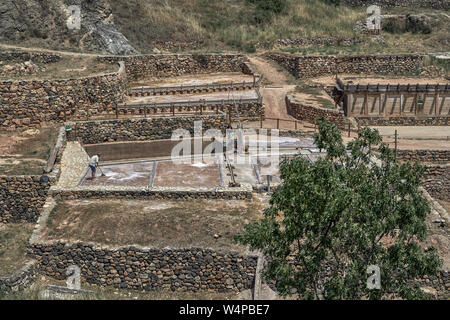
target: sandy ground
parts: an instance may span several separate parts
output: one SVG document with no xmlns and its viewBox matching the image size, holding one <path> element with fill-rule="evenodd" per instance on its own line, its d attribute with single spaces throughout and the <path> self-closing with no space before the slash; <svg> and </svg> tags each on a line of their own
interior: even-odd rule
<svg viewBox="0 0 450 320">
<path fill-rule="evenodd" d="M 215 163 L 201 163 L 183 164 L 170 161 L 162 161 L 157 163 L 155 180 L 154 182 L 154 186 L 165 187 L 219 187 L 220 183 L 219 166 Z"/>
<path fill-rule="evenodd" d="M 265 114 L 266 118 L 276 118 L 294 120 L 296 120 L 287 114 L 285 99 L 286 95 L 293 92 L 295 88 L 295 85 L 288 85 L 288 76 L 283 72 L 278 71 L 277 67 L 273 65 L 274 64 L 259 56 L 248 56 L 250 62 L 264 78 L 264 82 L 269 84 L 259 89 L 265 105 Z M 273 126 L 273 120 L 268 120 L 264 127 Z"/>
<path fill-rule="evenodd" d="M 51 240 L 62 239 L 72 241 L 86 241 L 108 245 L 132 245 L 149 246 L 159 248 L 183 248 L 198 247 L 218 249 L 229 249 L 247 252 L 247 247 L 234 243 L 234 236 L 243 229 L 244 225 L 261 216 L 261 211 L 265 206 L 256 199 L 250 201 L 238 200 L 204 200 L 188 201 L 162 200 L 99 199 L 95 200 L 69 200 L 58 204 L 43 231 L 42 240 Z"/>
<path fill-rule="evenodd" d="M 111 165 L 102 166 L 97 170 L 96 179 L 92 180 L 90 177 L 92 172 L 89 171 L 86 178 L 83 182 L 83 186 L 106 186 L 110 185 L 115 186 L 149 186 L 154 164 L 153 160 L 148 162 L 134 163 Z M 101 175 L 102 170 L 105 176 Z"/>
<path fill-rule="evenodd" d="M 444 78 L 406 77 L 399 78 L 395 77 L 373 77 L 369 76 L 365 77 L 360 75 L 350 74 L 339 74 L 338 77 L 340 79 L 345 83 L 350 84 L 408 84 L 445 84 L 449 82 Z M 311 82 L 318 83 L 324 85 L 335 85 L 336 81 L 335 76 L 324 76 L 310 79 Z"/>
<path fill-rule="evenodd" d="M 317 98 L 322 99 L 328 101 L 330 105 L 332 105 L 334 110 L 335 101 L 327 94 L 326 90 L 318 89 L 319 95 L 312 95 L 312 94 L 296 92 L 292 94 L 296 102 L 297 101 L 303 103 L 307 105 L 319 107 L 324 107 Z"/>
<path fill-rule="evenodd" d="M 10 156 L 12 155 L 11 151 L 12 151 L 15 144 L 22 140 L 23 140 L 23 138 L 16 136 L 10 136 L 5 134 L 1 134 L 3 135 L 0 135 L 0 156 Z"/>
<path fill-rule="evenodd" d="M 218 84 L 244 82 L 253 82 L 253 77 L 251 76 L 240 73 L 213 73 L 207 74 L 186 75 L 174 77 L 166 78 L 160 78 L 146 79 L 139 81 L 134 82 L 130 85 L 133 87 L 158 87 L 194 85 L 214 84 Z"/>
<path fill-rule="evenodd" d="M 375 128 L 379 131 L 381 135 L 386 136 L 393 136 L 396 129 L 398 133 L 398 137 L 403 138 L 407 138 L 440 139 L 445 139 L 450 138 L 450 126 L 397 126 L 399 127 L 391 126 L 374 126 L 370 128 Z"/>
<path fill-rule="evenodd" d="M 168 102 L 191 101 L 195 101 L 205 99 L 206 101 L 211 100 L 227 100 L 234 99 L 237 101 L 240 99 L 256 99 L 258 98 L 257 94 L 255 90 L 242 90 L 244 91 L 224 92 L 219 92 L 199 94 L 168 95 L 147 96 L 143 97 L 137 97 L 129 98 L 126 102 L 126 104 L 140 104 L 149 103 Z"/>
</svg>

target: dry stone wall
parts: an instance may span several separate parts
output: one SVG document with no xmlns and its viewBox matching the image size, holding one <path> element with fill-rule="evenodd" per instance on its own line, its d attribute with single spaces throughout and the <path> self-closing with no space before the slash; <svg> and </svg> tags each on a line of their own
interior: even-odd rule
<svg viewBox="0 0 450 320">
<path fill-rule="evenodd" d="M 186 200 L 188 201 L 202 199 L 244 200 L 252 200 L 252 186 L 239 188 L 224 187 L 222 188 L 208 188 L 206 191 L 205 188 L 189 188 L 189 190 L 179 190 L 184 188 L 171 187 L 160 187 L 156 188 L 142 187 L 127 188 L 123 187 L 105 187 L 101 188 L 97 187 L 95 189 L 91 187 L 78 187 L 74 189 L 59 189 L 55 187 L 49 190 L 53 198 L 60 200 L 89 199 L 115 199 L 164 200 Z"/>
<path fill-rule="evenodd" d="M 244 255 L 234 252 L 218 252 L 213 250 L 197 248 L 179 249 L 164 249 L 125 247 L 104 249 L 96 245 L 83 243 L 68 244 L 60 242 L 46 244 L 48 243 L 31 243 L 28 250 L 28 255 L 37 260 L 40 273 L 60 280 L 66 279 L 65 273 L 69 265 L 75 264 L 80 267 L 83 281 L 102 286 L 111 286 L 124 289 L 136 289 L 149 291 L 161 289 L 176 291 L 208 291 L 221 292 L 240 291 L 252 288 L 256 270 L 257 257 Z"/>
<path fill-rule="evenodd" d="M 348 121 L 345 117 L 344 113 L 338 110 L 334 109 L 329 109 L 318 107 L 312 106 L 308 106 L 300 103 L 294 100 L 292 96 L 289 95 L 285 97 L 288 114 L 299 120 L 303 120 L 312 123 L 316 123 L 319 118 L 323 117 L 327 120 L 334 123 L 339 127 L 345 127 Z"/>
<path fill-rule="evenodd" d="M 382 74 L 405 73 L 415 72 L 421 68 L 423 64 L 423 56 L 419 55 L 363 55 L 341 56 L 302 56 L 280 53 L 268 53 L 266 56 L 284 67 L 294 75 L 299 78 L 307 78 L 344 73 L 348 73 L 357 74 L 361 73 L 370 74 Z"/>
<path fill-rule="evenodd" d="M 45 203 L 48 192 L 52 182 L 56 182 L 47 176 L 0 176 L 0 222 L 6 223 L 26 221 L 29 222 L 36 222 L 40 214 L 41 209 Z"/>
<path fill-rule="evenodd" d="M 29 287 L 33 283 L 35 282 L 37 271 L 36 265 L 34 261 L 28 262 L 21 268 L 8 277 L 0 277 L 0 293 L 2 292 L 19 291 Z"/>
<path fill-rule="evenodd" d="M 218 115 L 165 117 L 145 118 L 134 118 L 109 120 L 87 121 L 73 123 L 71 122 L 67 123 L 72 127 L 72 132 L 73 136 L 68 139 L 73 140 L 76 138 L 81 138 L 82 142 L 86 144 L 120 141 L 138 141 L 147 140 L 170 139 L 173 132 L 177 129 L 185 129 L 189 131 L 193 137 L 194 131 L 194 121 L 202 121 L 202 129 L 205 131 L 211 129 L 225 130 L 226 126 L 226 117 L 220 114 Z"/>
<path fill-rule="evenodd" d="M 384 118 L 378 117 L 358 117 L 354 119 L 362 126 L 447 126 L 449 123 L 449 117 L 417 117 L 411 116 L 407 117 L 401 116 L 394 117 L 388 117 Z"/>
<path fill-rule="evenodd" d="M 315 38 L 307 38 L 285 39 L 277 39 L 274 44 L 279 47 L 294 46 L 309 46 L 313 45 L 324 46 L 337 45 L 346 46 L 350 46 L 364 42 L 363 39 L 355 38 L 333 37 L 317 37 Z"/>
<path fill-rule="evenodd" d="M 397 150 L 397 157 L 399 160 L 410 161 L 431 162 L 434 163 L 445 163 L 450 162 L 450 150 Z"/>
<path fill-rule="evenodd" d="M 450 164 L 443 165 L 435 165 L 426 167 L 426 171 L 423 178 L 423 186 L 433 198 L 448 201 L 450 193 Z"/>
<path fill-rule="evenodd" d="M 235 54 L 172 54 L 168 55 L 160 54 L 155 55 L 116 56 L 109 56 L 99 57 L 100 61 L 114 62 L 125 61 L 127 75 L 132 79 L 139 79 L 151 76 L 158 77 L 169 77 L 190 74 L 220 72 L 242 72 L 244 67 L 243 65 L 246 60 L 243 55 Z"/>
<path fill-rule="evenodd" d="M 446 0 L 342 0 L 341 4 L 354 7 L 367 7 L 371 5 L 377 5 L 383 7 L 417 7 L 426 8 L 441 9 L 448 10 L 450 7 L 450 1 Z"/>
<path fill-rule="evenodd" d="M 109 110 L 115 106 L 117 102 L 122 100 L 127 90 L 127 86 L 125 68 L 122 63 L 118 72 L 114 73 L 77 79 L 53 80 L 0 81 L 0 129 L 12 130 L 27 127 L 39 127 L 47 123 L 63 122 L 65 119 L 82 118 Z"/>
<path fill-rule="evenodd" d="M 37 62 L 46 64 L 53 63 L 60 61 L 62 57 L 60 55 L 44 52 L 26 52 L 18 51 L 16 52 L 0 52 L 0 61 L 22 61 L 20 62 L 31 61 L 37 63 Z"/>
</svg>

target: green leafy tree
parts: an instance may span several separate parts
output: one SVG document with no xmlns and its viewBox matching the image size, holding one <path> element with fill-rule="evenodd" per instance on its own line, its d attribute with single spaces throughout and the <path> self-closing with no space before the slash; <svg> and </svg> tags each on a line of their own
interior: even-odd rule
<svg viewBox="0 0 450 320">
<path fill-rule="evenodd" d="M 423 292 L 408 280 L 437 273 L 441 263 L 435 252 L 435 248 L 423 249 L 419 244 L 426 236 L 425 217 L 430 210 L 428 204 L 419 189 L 424 168 L 420 164 L 398 163 L 392 151 L 382 140 L 377 130 L 362 128 L 356 138 L 345 146 L 339 130 L 331 123 L 321 120 L 319 124 L 319 133 L 314 137 L 318 147 L 327 151 L 327 156 L 312 163 L 299 156 L 282 162 L 280 167 L 282 183 L 274 192 L 262 219 L 247 225 L 242 233 L 236 236 L 237 241 L 263 253 L 267 260 L 264 270 L 265 279 L 274 281 L 280 294 L 287 295 L 295 289 L 303 299 L 379 299 L 394 294 L 406 299 L 425 298 Z M 367 285 L 368 269 L 372 264 L 380 267 L 381 289 L 369 289 Z M 379 150 L 374 154 L 375 146 Z"/>
</svg>

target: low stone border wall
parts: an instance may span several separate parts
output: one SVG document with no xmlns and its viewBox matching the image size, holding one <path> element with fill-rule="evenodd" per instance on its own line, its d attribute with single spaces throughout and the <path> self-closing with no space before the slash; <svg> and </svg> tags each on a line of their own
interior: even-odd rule
<svg viewBox="0 0 450 320">
<path fill-rule="evenodd" d="M 446 164 L 442 165 L 435 165 L 426 167 L 426 171 L 423 178 L 423 186 L 433 198 L 448 201 L 450 193 L 450 164 Z"/>
<path fill-rule="evenodd" d="M 371 1 L 365 0 L 342 0 L 341 3 L 342 4 L 353 7 L 367 7 L 371 5 L 377 5 L 383 7 L 412 7 L 431 8 L 435 9 L 446 10 L 450 9 L 450 2 L 445 0 L 369 0 Z"/>
<path fill-rule="evenodd" d="M 39 243 L 29 244 L 28 255 L 38 261 L 39 273 L 60 280 L 66 279 L 65 272 L 70 265 L 74 264 L 80 267 L 81 271 L 82 281 L 102 286 L 113 286 L 117 288 L 151 291 L 161 289 L 176 291 L 187 291 L 191 292 L 204 291 L 222 292 L 239 291 L 252 288 L 257 264 L 257 257 L 243 255 L 236 252 L 223 253 L 208 249 L 197 248 L 179 249 L 163 249 L 130 247 L 108 248 L 103 248 L 97 245 L 82 242 L 71 244 L 58 242 L 54 243 Z"/>
<path fill-rule="evenodd" d="M 193 137 L 194 133 L 194 121 L 202 121 L 202 130 L 212 129 L 225 130 L 226 126 L 226 117 L 222 114 L 217 115 L 209 115 L 199 116 L 195 115 L 189 116 L 165 117 L 143 118 L 134 118 L 110 120 L 87 121 L 74 123 L 72 122 L 66 123 L 72 127 L 70 140 L 74 140 L 80 137 L 84 144 L 90 144 L 106 142 L 123 141 L 138 141 L 147 140 L 170 139 L 173 132 L 177 129 L 185 129 L 189 131 Z"/>
<path fill-rule="evenodd" d="M 28 262 L 20 269 L 15 272 L 11 276 L 7 277 L 0 277 L 0 292 L 20 291 L 28 287 L 35 282 L 36 274 L 37 274 L 36 261 L 31 261 L 33 262 Z"/>
<path fill-rule="evenodd" d="M 397 116 L 395 117 L 356 117 L 355 120 L 362 126 L 445 126 L 449 125 L 449 121 L 450 117 L 411 117 Z"/>
<path fill-rule="evenodd" d="M 46 242 L 41 239 L 42 232 L 46 226 L 48 218 L 55 204 L 54 199 L 48 198 L 46 209 L 42 215 L 32 236 L 27 251 L 28 256 L 36 259 L 37 273 L 61 280 L 66 279 L 66 271 L 69 265 L 77 265 L 81 270 L 82 281 L 102 286 L 111 286 L 124 289 L 136 289 L 149 291 L 160 289 L 195 292 L 200 291 L 226 292 L 243 290 L 253 288 L 258 257 L 235 252 L 221 252 L 211 249 L 201 248 L 165 249 L 130 246 L 114 247 L 102 246 L 92 243 L 84 243 Z"/>
<path fill-rule="evenodd" d="M 450 150 L 404 150 L 400 149 L 396 151 L 398 160 L 411 161 L 429 162 L 438 163 L 445 163 L 450 162 Z"/>
<path fill-rule="evenodd" d="M 55 146 L 58 151 L 55 160 L 55 165 L 53 165 L 50 172 L 42 175 L 18 176 L 10 176 L 0 175 L 0 223 L 10 223 L 27 221 L 28 222 L 35 222 L 37 221 L 48 194 L 50 187 L 58 181 L 60 174 L 60 163 L 63 151 L 66 145 L 66 137 L 64 127 L 60 127 L 59 133 Z"/>
<path fill-rule="evenodd" d="M 25 221 L 30 222 L 36 222 L 39 216 L 46 199 L 49 188 L 50 189 L 51 183 L 55 182 L 56 178 L 52 178 L 48 176 L 0 176 L 0 222 L 4 223 Z"/>
<path fill-rule="evenodd" d="M 241 187 L 232 188 L 230 187 L 204 188 L 178 187 L 128 187 L 106 186 L 99 186 L 93 187 L 81 186 L 69 189 L 59 188 L 55 186 L 50 189 L 50 193 L 53 198 L 63 200 L 86 199 L 103 199 L 107 198 L 111 199 L 150 199 L 181 200 L 210 199 L 241 200 L 248 200 L 252 199 L 252 192 L 253 190 L 251 185 L 242 184 Z"/>
<path fill-rule="evenodd" d="M 0 81 L 0 129 L 14 130 L 19 128 L 34 127 L 39 127 L 47 123 L 59 123 L 72 118 L 84 118 L 113 108 L 117 102 L 122 101 L 128 89 L 125 68 L 122 62 L 118 72 L 76 79 L 54 80 L 42 80 Z"/>
<path fill-rule="evenodd" d="M 285 97 L 287 108 L 288 114 L 299 120 L 303 120 L 312 123 L 316 123 L 319 117 L 323 117 L 327 120 L 333 122 L 339 127 L 344 128 L 348 122 L 348 121 L 345 117 L 344 113 L 338 110 L 334 109 L 329 109 L 311 106 L 307 106 L 295 101 L 293 97 L 289 95 Z"/>
<path fill-rule="evenodd" d="M 171 77 L 186 74 L 206 73 L 217 72 L 241 72 L 246 69 L 243 65 L 246 61 L 244 56 L 239 54 L 152 54 L 148 55 L 120 56 L 107 56 L 99 57 L 100 60 L 115 63 L 121 61 L 125 61 L 126 70 L 127 74 L 130 79 L 141 79 L 149 76 L 158 77 Z"/>
<path fill-rule="evenodd" d="M 308 46 L 315 45 L 324 46 L 337 45 L 346 46 L 350 46 L 361 43 L 365 40 L 358 38 L 331 37 L 314 37 L 312 38 L 307 38 L 285 39 L 281 39 L 275 40 L 274 45 L 277 47 L 300 46 Z"/>
<path fill-rule="evenodd" d="M 295 76 L 299 78 L 309 78 L 327 75 L 334 75 L 338 73 L 346 73 L 357 74 L 361 73 L 370 74 L 381 74 L 404 73 L 414 72 L 420 69 L 423 65 L 424 56 L 411 54 L 412 55 L 362 55 L 340 56 L 302 56 L 280 53 L 269 53 L 265 55 L 284 67 Z"/>
<path fill-rule="evenodd" d="M 12 61 L 16 60 L 25 62 L 28 61 L 37 62 L 46 64 L 58 62 L 62 59 L 61 55 L 56 54 L 52 53 L 42 52 L 30 52 L 18 51 L 16 52 L 13 51 L 9 52 L 0 52 L 0 61 Z"/>
</svg>

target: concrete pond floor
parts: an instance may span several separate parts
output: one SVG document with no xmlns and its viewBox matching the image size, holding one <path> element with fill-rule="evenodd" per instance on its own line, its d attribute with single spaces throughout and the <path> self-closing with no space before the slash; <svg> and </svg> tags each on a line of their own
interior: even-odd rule
<svg viewBox="0 0 450 320">
<path fill-rule="evenodd" d="M 238 83 L 247 82 L 253 82 L 253 76 L 248 75 L 240 73 L 212 73 L 210 74 L 205 74 L 187 75 L 172 77 L 151 78 L 133 82 L 131 85 L 135 87 L 156 87 L 185 86 L 197 85 L 216 84 Z"/>
<path fill-rule="evenodd" d="M 270 149 L 271 138 L 264 140 L 260 137 L 250 134 L 245 136 L 246 143 L 250 146 L 249 152 L 239 155 L 235 153 L 213 157 L 209 156 L 189 158 L 177 158 L 171 159 L 167 157 L 149 158 L 137 160 L 129 159 L 122 159 L 103 164 L 97 169 L 96 179 L 92 181 L 90 168 L 86 172 L 80 183 L 83 186 L 127 186 L 142 187 L 146 186 L 153 187 L 183 187 L 214 188 L 228 186 L 232 180 L 230 167 L 233 171 L 235 182 L 249 184 L 253 186 L 260 184 L 266 184 L 268 175 L 272 176 L 272 183 L 276 184 L 281 183 L 279 165 L 285 156 L 289 157 L 299 154 L 310 161 L 314 161 L 325 155 L 315 145 L 311 137 L 302 138 L 280 137 L 275 141 L 279 144 L 277 149 Z"/>
<path fill-rule="evenodd" d="M 154 96 L 134 97 L 130 97 L 126 100 L 125 104 L 143 104 L 160 103 L 164 102 L 168 103 L 173 102 L 187 101 L 210 100 L 229 100 L 233 99 L 237 101 L 241 99 L 257 99 L 258 97 L 256 90 L 240 90 L 242 91 L 224 92 L 200 93 L 191 94 L 175 95 L 158 95 Z"/>
<path fill-rule="evenodd" d="M 141 187 L 145 186 L 156 187 L 207 187 L 212 188 L 222 186 L 221 178 L 222 174 L 220 171 L 222 167 L 217 162 L 217 158 L 206 158 L 205 156 L 204 160 L 198 159 L 186 159 L 182 162 L 179 160 L 145 160 L 137 162 L 123 162 L 101 165 L 96 174 L 96 178 L 92 181 L 90 168 L 87 172 L 81 183 L 82 186 L 132 186 Z"/>
</svg>

